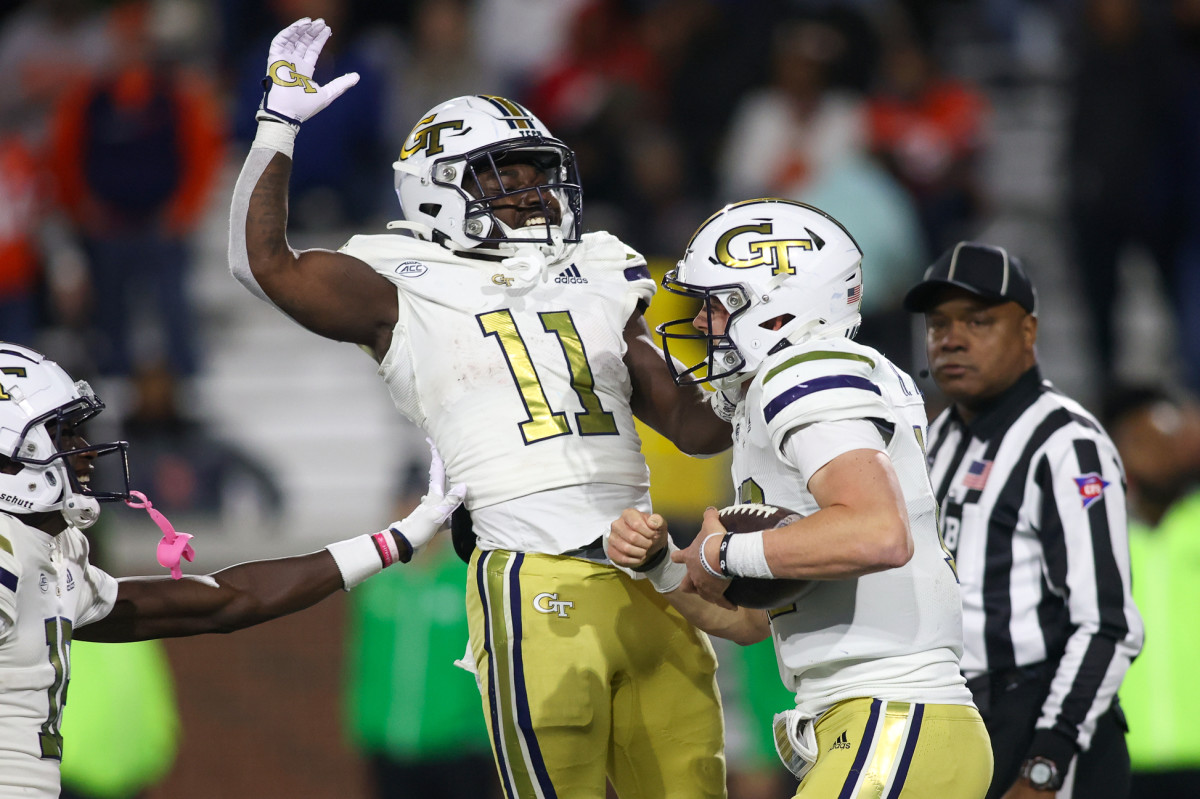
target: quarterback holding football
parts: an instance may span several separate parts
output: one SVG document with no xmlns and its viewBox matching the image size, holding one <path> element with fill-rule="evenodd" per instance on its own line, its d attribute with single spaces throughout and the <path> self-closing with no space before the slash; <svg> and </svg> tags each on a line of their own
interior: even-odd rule
<svg viewBox="0 0 1200 799">
<path fill-rule="evenodd" d="M 701 225 L 676 268 L 664 277 L 664 288 L 701 301 L 697 316 L 665 323 L 659 329 L 668 354 L 680 339 L 701 339 L 706 357 L 691 367 L 673 367 L 681 385 L 707 381 L 720 391 L 716 406 L 734 425 L 733 478 L 740 506 L 706 510 L 701 531 L 685 551 L 674 548 L 660 516 L 629 508 L 613 523 L 605 545 L 615 564 L 642 570 L 687 618 L 710 632 L 745 644 L 772 636 L 783 681 L 796 695 L 796 704 L 775 716 L 775 738 L 781 759 L 800 780 L 798 797 L 983 797 L 993 766 L 987 733 L 958 667 L 962 648 L 961 603 L 953 560 L 943 546 L 922 444 L 927 414 L 915 383 L 878 351 L 852 341 L 860 322 L 862 251 L 845 227 L 818 209 L 788 200 L 760 199 L 727 205 Z M 773 597 L 779 606 L 761 610 L 763 597 Z"/>
</svg>

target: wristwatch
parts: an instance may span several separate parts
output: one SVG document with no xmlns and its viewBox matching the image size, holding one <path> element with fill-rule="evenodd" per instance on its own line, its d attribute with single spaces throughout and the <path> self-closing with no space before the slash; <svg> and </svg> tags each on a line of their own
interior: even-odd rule
<svg viewBox="0 0 1200 799">
<path fill-rule="evenodd" d="M 1046 757 L 1036 756 L 1026 760 L 1022 766 L 1020 775 L 1029 781 L 1033 788 L 1042 791 L 1056 791 L 1061 788 L 1064 776 L 1059 771 L 1057 764 Z"/>
</svg>

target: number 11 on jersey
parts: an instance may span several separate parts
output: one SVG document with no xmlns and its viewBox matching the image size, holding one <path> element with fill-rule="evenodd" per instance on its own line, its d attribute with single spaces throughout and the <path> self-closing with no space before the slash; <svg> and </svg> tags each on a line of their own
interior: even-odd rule
<svg viewBox="0 0 1200 799">
<path fill-rule="evenodd" d="M 529 417 L 518 425 L 526 445 L 572 432 L 565 413 L 551 409 L 534 364 L 510 310 L 502 309 L 478 315 L 477 319 L 485 336 L 495 336 L 500 345 Z M 612 413 L 604 409 L 595 391 L 595 382 L 583 343 L 568 310 L 538 313 L 545 332 L 556 334 L 569 369 L 572 387 L 585 411 L 574 414 L 579 435 L 613 435 L 619 432 Z"/>
</svg>

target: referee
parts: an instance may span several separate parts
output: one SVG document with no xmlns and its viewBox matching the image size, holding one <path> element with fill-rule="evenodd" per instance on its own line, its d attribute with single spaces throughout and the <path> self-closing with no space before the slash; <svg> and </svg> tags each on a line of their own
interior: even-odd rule
<svg viewBox="0 0 1200 799">
<path fill-rule="evenodd" d="M 1142 644 L 1143 625 L 1131 597 L 1124 475 L 1115 447 L 1093 416 L 1042 378 L 1034 354 L 1038 325 L 1035 290 L 1017 260 L 998 247 L 962 241 L 941 256 L 904 298 L 907 311 L 925 314 L 927 354 L 933 379 L 952 404 L 930 426 L 928 455 L 947 548 L 956 559 L 963 600 L 964 648 L 962 667 L 992 740 L 995 768 L 988 798 L 1049 797 L 1100 799 L 1128 796 L 1130 775 L 1124 720 L 1115 696 L 1125 673 Z"/>
</svg>

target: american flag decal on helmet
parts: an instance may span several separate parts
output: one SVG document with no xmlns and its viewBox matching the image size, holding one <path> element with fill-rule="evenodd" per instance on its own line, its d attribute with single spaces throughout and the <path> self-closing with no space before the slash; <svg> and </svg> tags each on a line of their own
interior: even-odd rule
<svg viewBox="0 0 1200 799">
<path fill-rule="evenodd" d="M 861 300 L 862 288 L 861 284 L 849 287 L 847 294 L 847 304 L 853 304 Z"/>
</svg>

